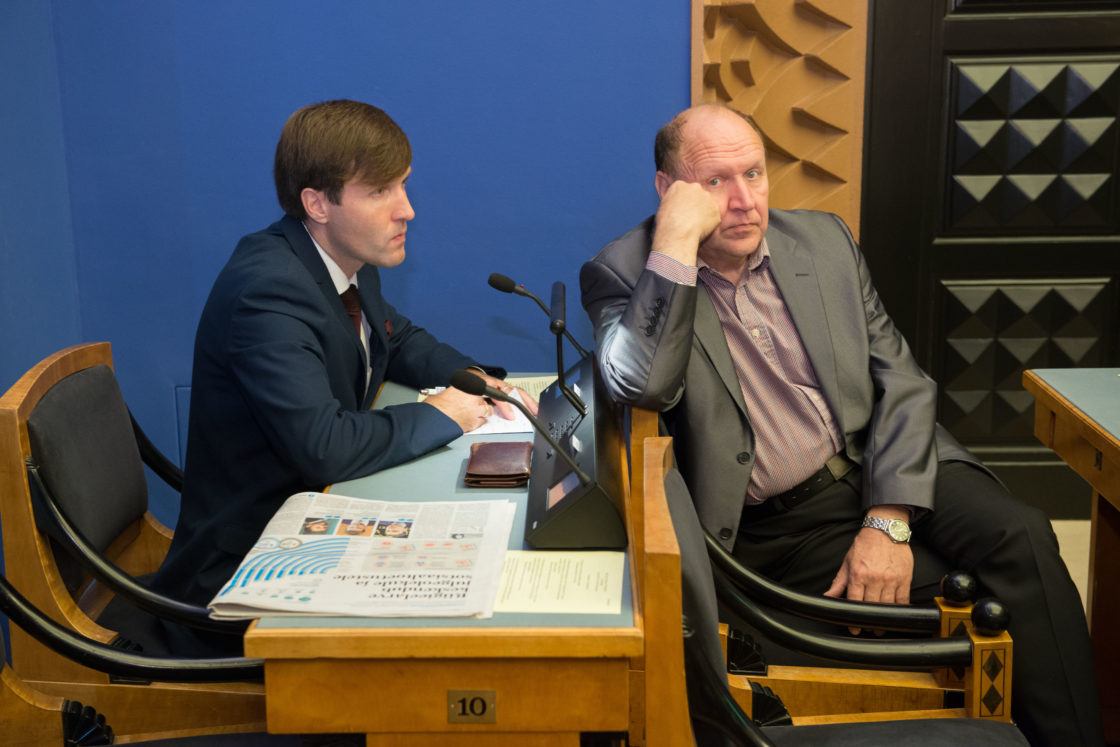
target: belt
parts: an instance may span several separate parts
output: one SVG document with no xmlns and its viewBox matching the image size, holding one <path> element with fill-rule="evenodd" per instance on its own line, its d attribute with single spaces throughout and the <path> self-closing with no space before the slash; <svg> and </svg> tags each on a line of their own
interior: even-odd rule
<svg viewBox="0 0 1120 747">
<path fill-rule="evenodd" d="M 790 489 L 767 499 L 762 504 L 748 505 L 744 507 L 744 513 L 756 519 L 789 511 L 843 478 L 859 466 L 841 452 L 827 460 L 824 466 L 804 481 Z"/>
</svg>

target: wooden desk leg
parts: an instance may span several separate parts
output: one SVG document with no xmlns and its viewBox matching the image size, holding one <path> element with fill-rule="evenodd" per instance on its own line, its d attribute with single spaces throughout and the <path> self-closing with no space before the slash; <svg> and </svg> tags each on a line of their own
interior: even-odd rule
<svg viewBox="0 0 1120 747">
<path fill-rule="evenodd" d="M 1120 595 L 1117 590 L 1120 579 L 1120 509 L 1099 493 L 1094 492 L 1091 527 L 1090 562 L 1088 581 L 1088 614 L 1106 738 L 1109 744 L 1120 743 Z"/>
</svg>

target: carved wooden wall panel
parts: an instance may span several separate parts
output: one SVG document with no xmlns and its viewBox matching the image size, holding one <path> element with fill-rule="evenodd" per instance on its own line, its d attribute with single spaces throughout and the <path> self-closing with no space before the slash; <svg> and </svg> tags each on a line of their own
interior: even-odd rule
<svg viewBox="0 0 1120 747">
<path fill-rule="evenodd" d="M 883 303 L 914 350 L 918 362 L 940 385 L 938 419 L 1023 499 L 1058 518 L 1088 517 L 1088 487 L 1033 436 L 1032 397 L 1020 385 L 1023 369 L 1116 366 L 1120 360 L 1120 0 L 880 0 L 872 4 L 865 146 L 862 248 Z"/>
<path fill-rule="evenodd" d="M 1088 235 L 1120 233 L 1120 215 L 1115 194 L 1116 173 L 1120 173 L 1120 145 L 1116 134 L 1120 113 L 1120 55 L 1013 58 L 950 58 L 951 131 L 948 136 L 952 159 L 948 174 L 946 235 Z"/>
<path fill-rule="evenodd" d="M 976 445 L 1022 441 L 1033 432 L 1034 397 L 1020 386 L 1024 369 L 1039 368 L 1098 367 L 1106 364 L 1110 338 L 1115 332 L 1116 285 L 1107 277 L 1049 279 L 941 280 L 939 301 L 946 339 L 933 375 L 940 382 L 940 422 L 958 437 Z"/>
<path fill-rule="evenodd" d="M 838 213 L 859 236 L 859 225 L 867 33 L 867 0 L 693 0 L 692 103 L 724 102 L 754 117 L 764 134 L 768 152 L 772 206 L 782 208 L 812 208 Z"/>
</svg>

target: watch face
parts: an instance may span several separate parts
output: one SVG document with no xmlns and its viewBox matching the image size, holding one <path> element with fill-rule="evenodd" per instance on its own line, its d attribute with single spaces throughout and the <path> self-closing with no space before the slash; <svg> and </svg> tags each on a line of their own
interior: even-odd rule
<svg viewBox="0 0 1120 747">
<path fill-rule="evenodd" d="M 888 532 L 889 536 L 896 542 L 904 542 L 908 540 L 911 533 L 909 528 L 904 521 L 897 520 L 893 520 L 889 522 Z"/>
</svg>

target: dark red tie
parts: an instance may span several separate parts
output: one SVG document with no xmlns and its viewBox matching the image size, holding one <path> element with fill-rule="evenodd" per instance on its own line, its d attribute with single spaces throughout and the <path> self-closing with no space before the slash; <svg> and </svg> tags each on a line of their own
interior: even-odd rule
<svg viewBox="0 0 1120 747">
<path fill-rule="evenodd" d="M 358 290 L 355 285 L 350 285 L 348 289 L 339 295 L 346 309 L 348 315 L 353 323 L 356 330 L 360 337 L 361 331 L 362 310 Z"/>
</svg>

